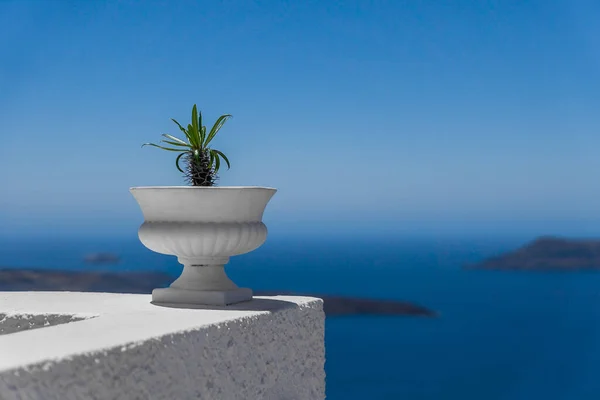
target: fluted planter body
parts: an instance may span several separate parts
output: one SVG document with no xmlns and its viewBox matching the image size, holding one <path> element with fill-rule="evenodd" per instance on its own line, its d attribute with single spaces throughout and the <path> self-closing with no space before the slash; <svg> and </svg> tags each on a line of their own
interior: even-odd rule
<svg viewBox="0 0 600 400">
<path fill-rule="evenodd" d="M 265 207 L 277 189 L 262 187 L 182 187 L 136 187 L 129 189 L 142 210 L 144 221 L 138 232 L 140 240 L 147 248 L 158 253 L 177 256 L 178 260 L 184 267 L 181 275 L 167 288 L 154 289 L 152 295 L 153 302 L 158 304 L 173 305 L 228 305 L 252 299 L 252 290 L 248 288 L 240 288 L 227 277 L 224 267 L 230 257 L 250 252 L 261 246 L 266 239 L 267 229 L 262 220 Z"/>
</svg>

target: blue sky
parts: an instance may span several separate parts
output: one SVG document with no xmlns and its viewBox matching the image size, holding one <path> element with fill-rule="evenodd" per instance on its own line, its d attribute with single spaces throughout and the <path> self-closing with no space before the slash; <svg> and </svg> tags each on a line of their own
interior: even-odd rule
<svg viewBox="0 0 600 400">
<path fill-rule="evenodd" d="M 279 188 L 264 216 L 273 234 L 294 232 L 440 234 L 551 234 L 600 235 L 600 25 L 600 3 L 593 1 L 302 1 L 52 1 L 0 0 L 0 213 L 0 234 L 20 235 L 95 234 L 132 234 L 141 221 L 141 213 L 127 189 L 132 186 L 185 184 L 174 165 L 174 154 L 140 146 L 143 142 L 160 140 L 160 133 L 177 133 L 169 118 L 186 121 L 195 102 L 211 122 L 223 113 L 234 114 L 213 143 L 232 160 L 232 169 L 221 172 L 220 185 L 263 185 Z"/>
</svg>

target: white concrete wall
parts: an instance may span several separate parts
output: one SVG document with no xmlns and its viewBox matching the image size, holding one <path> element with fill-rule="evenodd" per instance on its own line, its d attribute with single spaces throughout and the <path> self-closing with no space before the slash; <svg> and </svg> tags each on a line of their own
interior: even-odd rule
<svg viewBox="0 0 600 400">
<path fill-rule="evenodd" d="M 282 296 L 257 298 L 251 302 L 215 309 L 181 309 L 160 307 L 150 304 L 150 295 L 50 292 L 0 292 L 0 399 L 64 399 L 164 399 L 175 400 L 190 399 L 247 400 L 270 399 L 325 399 L 324 349 L 324 315 L 320 299 Z"/>
</svg>

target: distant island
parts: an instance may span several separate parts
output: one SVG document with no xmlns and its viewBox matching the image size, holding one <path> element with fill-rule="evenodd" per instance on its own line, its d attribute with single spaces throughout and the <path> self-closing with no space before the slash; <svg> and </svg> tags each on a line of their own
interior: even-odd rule
<svg viewBox="0 0 600 400">
<path fill-rule="evenodd" d="M 84 262 L 90 264 L 115 264 L 120 262 L 120 258 L 118 255 L 110 253 L 92 253 L 84 256 Z"/>
<path fill-rule="evenodd" d="M 491 258 L 476 264 L 464 266 L 468 269 L 507 270 L 550 271 L 567 271 L 600 270 L 600 240 L 584 239 L 580 240 L 546 236 L 540 237 L 520 248 L 506 254 Z"/>
<path fill-rule="evenodd" d="M 153 288 L 168 286 L 174 278 L 168 274 L 157 272 L 105 272 L 83 271 L 69 271 L 34 269 L 2 268 L 0 272 L 0 291 L 78 291 L 149 294 Z M 398 315 L 432 317 L 437 316 L 437 313 L 424 307 L 407 302 L 326 295 L 315 293 L 300 293 L 285 291 L 255 291 L 255 295 L 293 295 L 318 297 L 324 299 L 324 310 L 327 316 L 358 315 Z"/>
</svg>

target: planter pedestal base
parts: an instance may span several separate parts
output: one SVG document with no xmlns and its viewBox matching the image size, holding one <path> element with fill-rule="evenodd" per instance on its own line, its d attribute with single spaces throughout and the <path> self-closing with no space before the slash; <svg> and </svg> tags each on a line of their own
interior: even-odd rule
<svg viewBox="0 0 600 400">
<path fill-rule="evenodd" d="M 154 289 L 152 292 L 152 302 L 157 305 L 190 306 L 190 307 L 207 305 L 218 306 L 224 306 L 246 301 L 252 300 L 253 294 L 252 290 L 248 288 L 239 288 L 230 290 L 218 291 L 212 291 L 192 290 L 169 287 L 169 288 Z"/>
<path fill-rule="evenodd" d="M 217 306 L 224 306 L 251 300 L 253 296 L 252 290 L 248 288 L 239 288 L 234 282 L 230 280 L 225 271 L 224 265 L 229 261 L 229 257 L 204 257 L 188 258 L 178 257 L 178 261 L 184 265 L 181 275 L 167 288 L 154 289 L 152 293 L 152 302 L 158 305 L 177 305 L 181 307 L 188 306 L 202 306 L 206 305 Z"/>
</svg>

